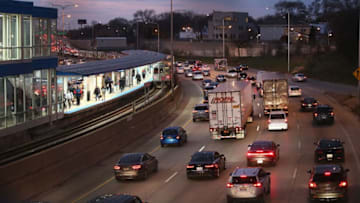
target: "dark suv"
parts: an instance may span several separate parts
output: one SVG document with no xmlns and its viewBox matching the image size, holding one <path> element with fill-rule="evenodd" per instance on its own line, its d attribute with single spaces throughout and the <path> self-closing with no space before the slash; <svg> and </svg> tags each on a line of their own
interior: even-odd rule
<svg viewBox="0 0 360 203">
<path fill-rule="evenodd" d="M 123 194 L 118 195 L 116 194 L 106 194 L 104 195 L 98 196 L 91 200 L 86 203 L 145 203 L 139 197 L 131 195 Z"/>
<path fill-rule="evenodd" d="M 220 176 L 220 172 L 226 169 L 225 167 L 225 163 L 226 159 L 224 155 L 219 153 L 215 151 L 203 151 L 201 152 L 197 152 L 192 155 L 191 159 L 186 168 L 187 176 L 188 178 L 201 177 L 209 176 L 212 177 L 216 177 L 216 178 Z"/>
<path fill-rule="evenodd" d="M 317 146 L 315 150 L 315 154 L 314 156 L 315 162 L 328 161 L 344 161 L 344 149 L 343 144 L 345 144 L 338 139 L 321 139 L 321 140 L 314 144 Z"/>
<path fill-rule="evenodd" d="M 308 110 L 312 111 L 316 108 L 318 104 L 317 100 L 311 97 L 307 97 L 301 100 L 301 111 L 310 111 Z"/>
<path fill-rule="evenodd" d="M 320 200 L 321 201 L 327 201 L 342 200 L 347 203 L 347 191 L 348 187 L 347 176 L 348 169 L 344 169 L 341 165 L 316 165 L 313 169 L 308 171 L 311 175 L 308 185 L 309 189 L 309 200 L 312 202 Z"/>
<path fill-rule="evenodd" d="M 316 124 L 325 123 L 333 124 L 334 122 L 334 115 L 333 108 L 331 106 L 327 105 L 318 105 L 318 106 L 313 114 L 313 120 Z"/>
</svg>

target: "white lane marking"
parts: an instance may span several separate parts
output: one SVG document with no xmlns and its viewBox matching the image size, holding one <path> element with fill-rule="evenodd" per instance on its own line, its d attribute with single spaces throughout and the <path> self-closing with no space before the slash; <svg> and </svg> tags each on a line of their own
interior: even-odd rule
<svg viewBox="0 0 360 203">
<path fill-rule="evenodd" d="M 165 180 L 165 183 L 167 183 L 179 173 L 177 172 L 175 172 L 175 173 L 171 175 L 168 179 Z"/>
<path fill-rule="evenodd" d="M 199 150 L 199 152 L 203 151 L 205 148 L 205 146 L 202 146 Z"/>
<path fill-rule="evenodd" d="M 261 118 L 261 113 L 259 113 L 259 118 Z"/>
<path fill-rule="evenodd" d="M 295 179 L 297 174 L 297 170 L 299 169 L 295 168 L 295 170 L 294 170 L 292 178 Z"/>
<path fill-rule="evenodd" d="M 300 151 L 301 147 L 301 141 L 299 141 L 298 144 L 298 148 Z"/>
<path fill-rule="evenodd" d="M 350 138 L 350 136 L 341 123 L 340 126 L 343 132 L 344 132 L 347 139 L 347 143 L 349 143 L 354 155 L 358 170 L 360 170 L 360 161 L 356 150 L 355 149 L 354 145 Z"/>
<path fill-rule="evenodd" d="M 260 126 L 258 124 L 257 127 L 256 131 L 259 131 L 260 130 Z"/>
</svg>

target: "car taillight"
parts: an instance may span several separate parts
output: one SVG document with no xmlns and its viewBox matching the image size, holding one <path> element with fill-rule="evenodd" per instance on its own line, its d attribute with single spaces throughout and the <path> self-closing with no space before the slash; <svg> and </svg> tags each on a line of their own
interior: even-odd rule
<svg viewBox="0 0 360 203">
<path fill-rule="evenodd" d="M 289 122 L 288 121 L 287 117 L 286 119 L 285 117 L 285 123 Z"/>
<path fill-rule="evenodd" d="M 216 132 L 218 130 L 215 128 L 210 128 L 210 132 Z"/>
<path fill-rule="evenodd" d="M 199 112 L 196 110 L 191 111 L 194 113 L 195 113 Z"/>
<path fill-rule="evenodd" d="M 114 170 L 120 170 L 120 166 L 116 166 L 118 165 L 114 166 Z"/>
<path fill-rule="evenodd" d="M 194 165 L 187 165 L 187 169 L 191 169 L 195 167 Z"/>
<path fill-rule="evenodd" d="M 226 186 L 226 188 L 232 188 L 233 186 L 233 184 L 231 183 L 227 183 Z"/>
<path fill-rule="evenodd" d="M 318 115 L 318 113 L 314 113 L 314 116 L 317 117 Z"/>
<path fill-rule="evenodd" d="M 258 187 L 262 187 L 262 183 L 260 182 L 256 182 L 258 183 L 254 183 L 253 186 Z"/>
<path fill-rule="evenodd" d="M 267 122 L 268 122 L 269 125 L 271 122 L 271 120 L 269 118 Z"/>
<path fill-rule="evenodd" d="M 181 136 L 176 136 L 176 140 L 177 138 L 179 141 L 180 137 Z"/>
<path fill-rule="evenodd" d="M 208 165 L 205 165 L 205 168 L 218 168 L 218 165 L 216 164 L 212 164 Z"/>
<path fill-rule="evenodd" d="M 341 150 L 337 150 L 334 152 L 338 153 L 342 153 L 344 151 L 340 149 Z"/>
<path fill-rule="evenodd" d="M 316 183 L 314 182 L 309 182 L 309 188 L 313 189 L 317 187 Z"/>
<path fill-rule="evenodd" d="M 240 132 L 241 128 L 239 127 L 235 127 L 235 130 L 236 132 Z"/>
<path fill-rule="evenodd" d="M 345 186 L 346 188 L 348 184 L 347 181 L 342 181 L 339 183 L 339 187 L 345 188 Z"/>
<path fill-rule="evenodd" d="M 138 170 L 143 166 L 139 165 L 134 165 L 133 164 L 132 169 L 137 170 Z"/>
<path fill-rule="evenodd" d="M 334 112 L 331 112 L 330 115 L 333 116 L 334 116 Z"/>
<path fill-rule="evenodd" d="M 288 109 L 287 105 L 286 107 L 285 105 L 284 109 Z"/>
<path fill-rule="evenodd" d="M 163 135 L 161 135 L 160 138 L 162 141 L 164 139 Z"/>
<path fill-rule="evenodd" d="M 317 151 L 318 154 L 323 154 L 323 151 L 319 151 L 321 150 Z"/>
<path fill-rule="evenodd" d="M 306 106 L 305 102 L 304 104 L 303 102 L 302 106 Z"/>
<path fill-rule="evenodd" d="M 313 103 L 314 106 L 315 104 L 315 106 L 319 104 L 317 103 Z"/>
<path fill-rule="evenodd" d="M 323 175 L 327 176 L 331 176 L 331 172 L 328 171 L 323 173 L 325 174 Z"/>
</svg>

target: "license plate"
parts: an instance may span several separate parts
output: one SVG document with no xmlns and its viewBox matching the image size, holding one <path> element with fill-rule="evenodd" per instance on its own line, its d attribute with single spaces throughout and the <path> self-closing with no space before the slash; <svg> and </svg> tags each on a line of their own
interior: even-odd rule
<svg viewBox="0 0 360 203">
<path fill-rule="evenodd" d="M 172 139 L 172 137 L 170 136 L 168 136 L 167 139 Z"/>
<path fill-rule="evenodd" d="M 328 154 L 326 155 L 327 159 L 333 159 L 333 154 Z"/>
<path fill-rule="evenodd" d="M 323 116 L 320 118 L 325 119 L 327 118 L 327 116 Z"/>
<path fill-rule="evenodd" d="M 225 130 L 224 129 L 224 133 L 229 133 L 229 131 Z"/>
<path fill-rule="evenodd" d="M 196 167 L 196 171 L 203 171 L 203 167 Z"/>
<path fill-rule="evenodd" d="M 239 191 L 246 191 L 248 189 L 244 188 L 239 188 Z"/>
<path fill-rule="evenodd" d="M 311 107 L 313 105 L 309 104 L 308 103 L 308 107 Z"/>
<path fill-rule="evenodd" d="M 258 165 L 259 164 L 263 164 L 263 160 L 262 159 L 258 159 L 260 160 L 257 160 Z"/>
<path fill-rule="evenodd" d="M 129 168 L 125 168 L 122 170 L 127 171 L 129 170 Z"/>
</svg>

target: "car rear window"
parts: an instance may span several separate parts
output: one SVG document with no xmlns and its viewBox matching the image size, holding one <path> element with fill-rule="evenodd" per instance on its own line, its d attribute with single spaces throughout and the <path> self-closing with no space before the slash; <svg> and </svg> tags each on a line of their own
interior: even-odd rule
<svg viewBox="0 0 360 203">
<path fill-rule="evenodd" d="M 328 148 L 337 147 L 341 147 L 342 145 L 341 143 L 337 141 L 327 140 L 321 140 L 319 144 L 320 147 L 323 148 Z"/>
<path fill-rule="evenodd" d="M 285 119 L 285 115 L 283 114 L 271 114 L 271 119 Z"/>
<path fill-rule="evenodd" d="M 163 135 L 176 135 L 177 134 L 177 130 L 175 129 L 167 129 L 163 131 Z"/>
<path fill-rule="evenodd" d="M 237 71 L 235 70 L 230 70 L 227 72 L 231 73 L 235 73 Z"/>
<path fill-rule="evenodd" d="M 232 183 L 235 184 L 252 184 L 257 182 L 256 177 L 233 177 L 232 179 Z"/>
<path fill-rule="evenodd" d="M 195 110 L 208 110 L 208 106 L 197 106 L 196 105 Z"/>
<path fill-rule="evenodd" d="M 140 154 L 128 154 L 130 155 L 126 155 L 120 159 L 119 164 L 134 163 L 140 162 L 141 160 L 142 155 Z"/>
<path fill-rule="evenodd" d="M 306 103 L 311 103 L 316 102 L 315 99 L 311 98 L 305 98 L 304 101 Z"/>
<path fill-rule="evenodd" d="M 332 108 L 326 107 L 318 107 L 317 110 L 319 112 L 327 112 L 332 111 Z"/>
<path fill-rule="evenodd" d="M 198 162 L 212 162 L 213 160 L 213 155 L 210 153 L 197 153 L 193 155 L 191 161 Z"/>
<path fill-rule="evenodd" d="M 195 74 L 203 74 L 201 72 L 197 71 L 195 72 L 193 73 Z"/>
<path fill-rule="evenodd" d="M 299 87 L 291 87 L 291 90 L 299 90 Z"/>
<path fill-rule="evenodd" d="M 318 182 L 329 182 L 338 181 L 342 180 L 343 177 L 342 176 L 340 173 L 333 173 L 329 176 L 325 176 L 324 174 L 315 174 L 313 178 L 313 181 Z"/>
<path fill-rule="evenodd" d="M 272 149 L 272 144 L 270 143 L 255 143 L 251 145 L 251 150 L 258 150 L 263 149 L 268 150 Z"/>
</svg>

